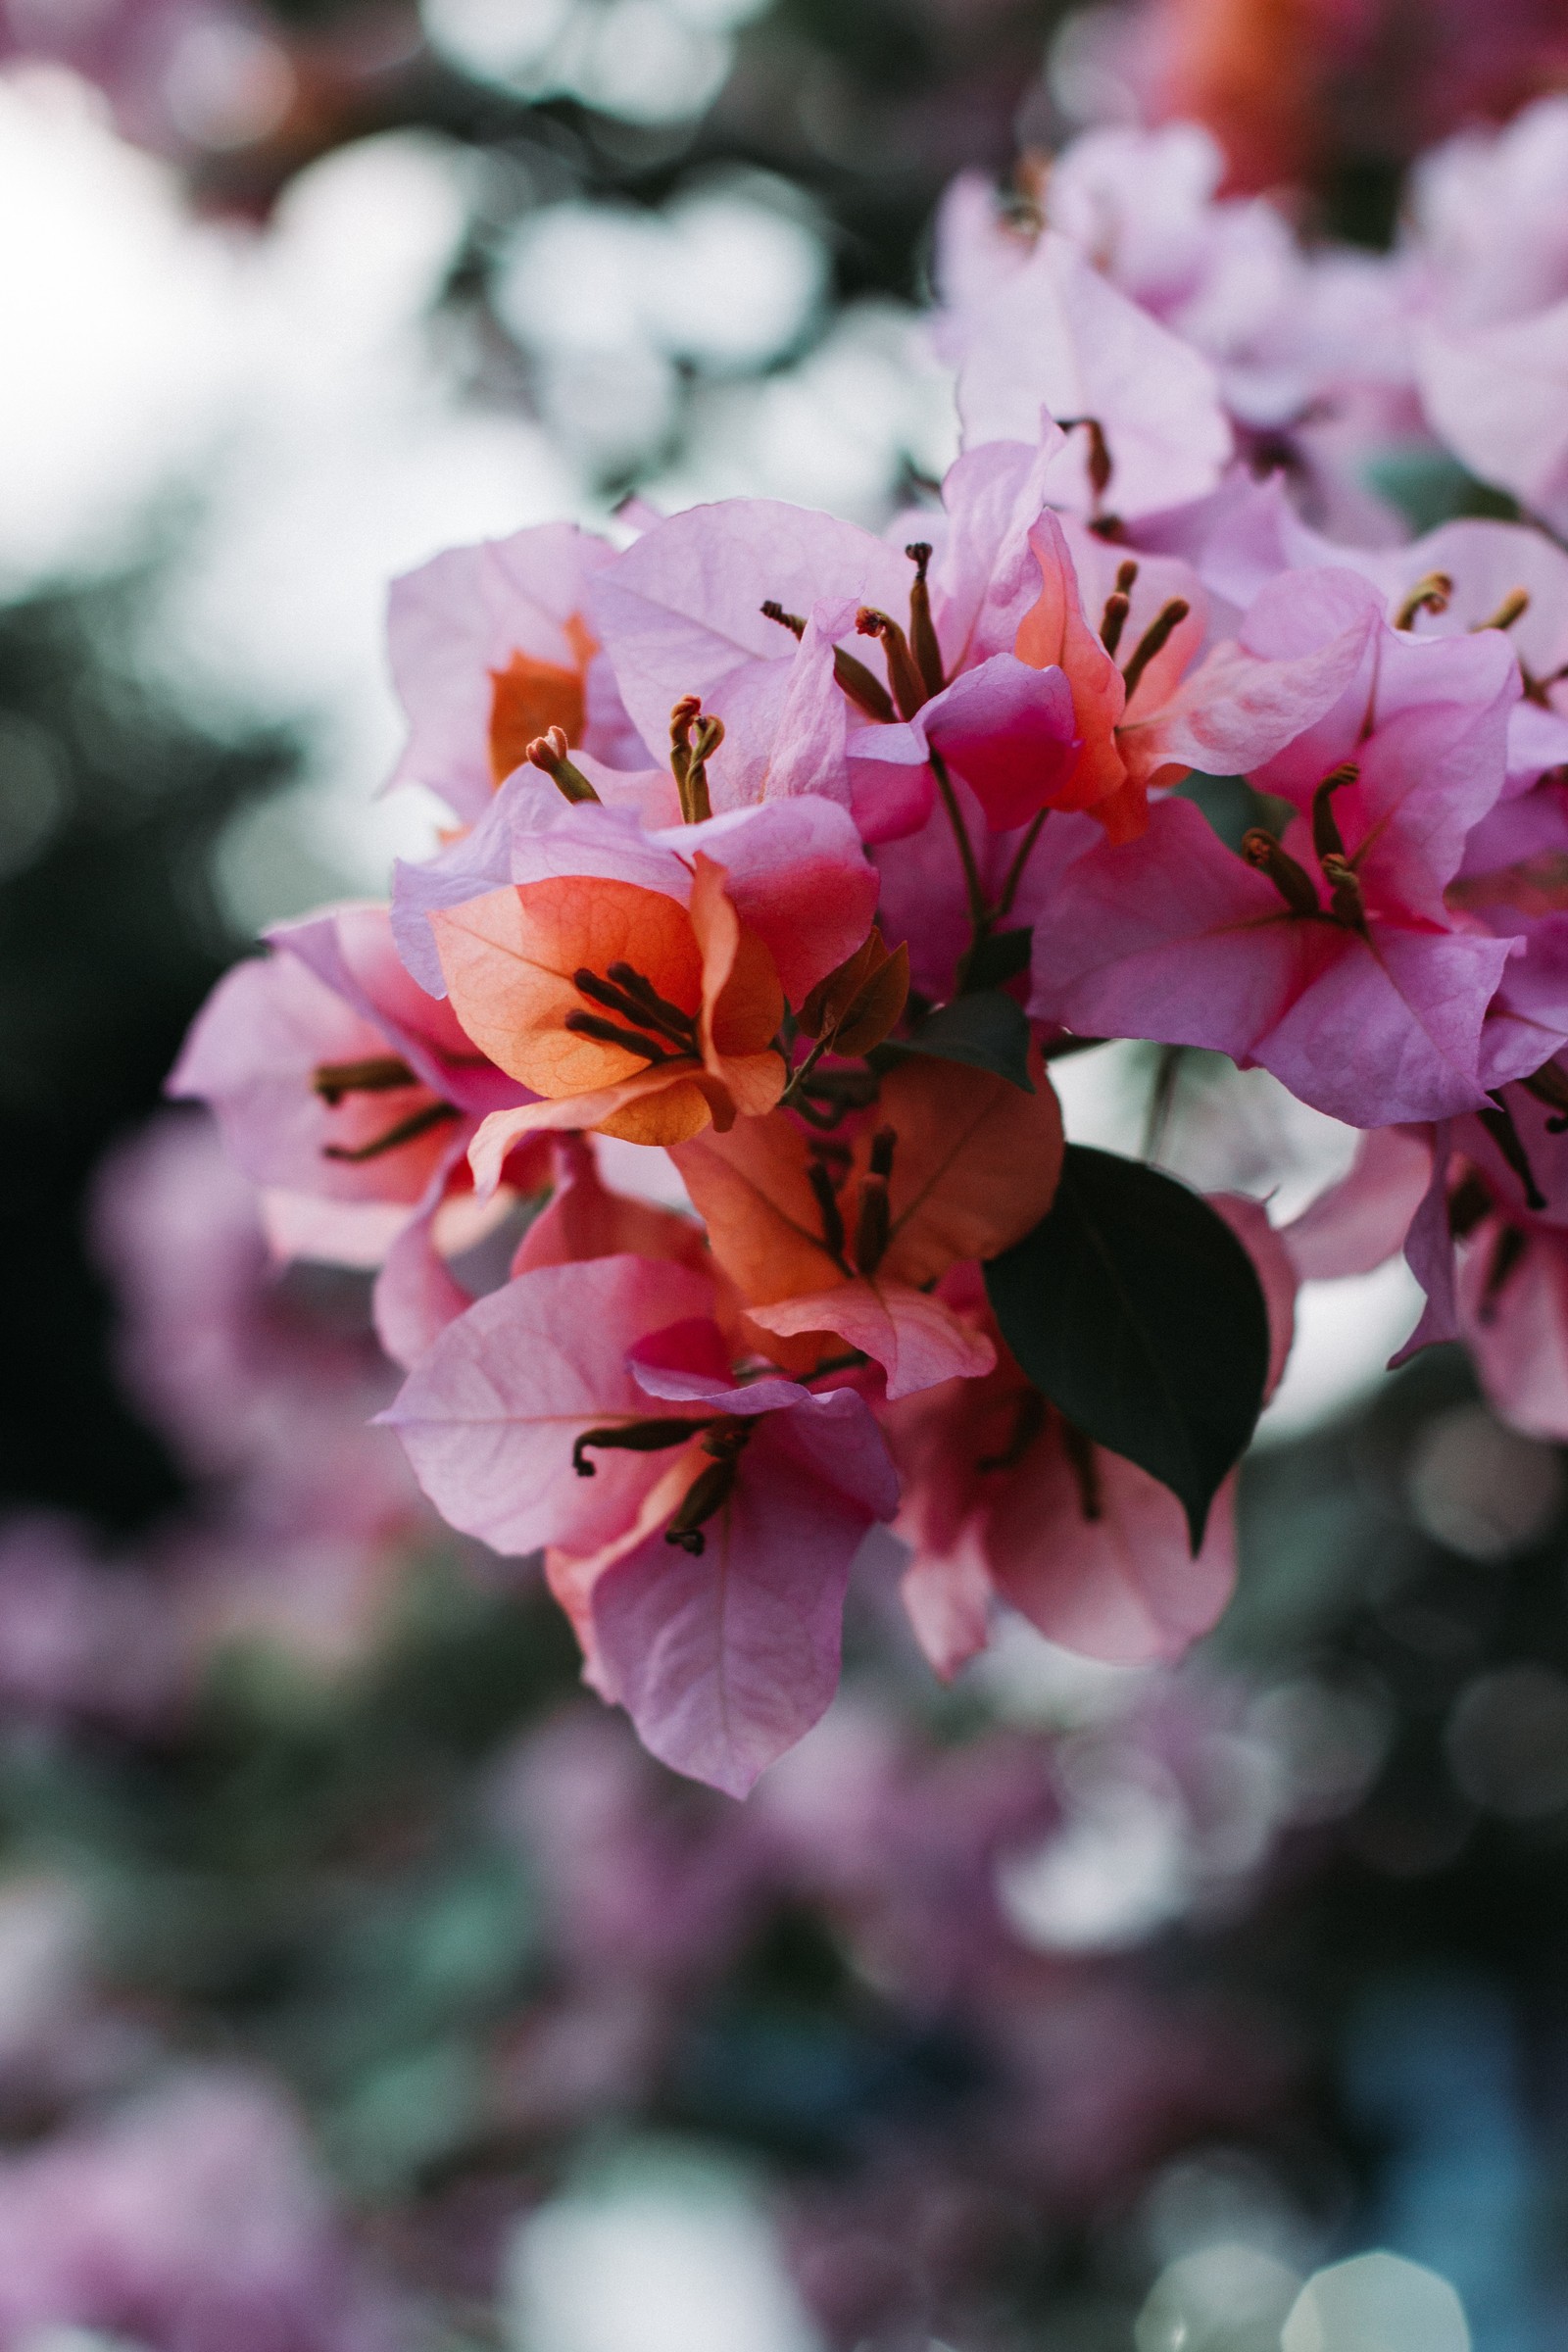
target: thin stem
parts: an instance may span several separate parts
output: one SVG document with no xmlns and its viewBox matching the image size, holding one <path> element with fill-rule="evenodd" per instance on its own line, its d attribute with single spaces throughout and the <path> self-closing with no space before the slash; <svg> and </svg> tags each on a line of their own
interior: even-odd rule
<svg viewBox="0 0 1568 2352">
<path fill-rule="evenodd" d="M 964 875 L 971 923 L 975 944 L 985 935 L 991 920 L 973 849 L 956 794 L 944 760 L 934 747 L 928 747 L 928 757 L 956 843 Z"/>
<path fill-rule="evenodd" d="M 1032 821 L 1014 857 L 996 906 L 993 919 L 1002 920 L 1010 912 L 1028 860 L 1039 838 L 1049 811 L 1049 808 L 1042 808 Z"/>
<path fill-rule="evenodd" d="M 828 1049 L 831 1042 L 831 1034 L 812 1046 L 805 1061 L 792 1074 L 778 1102 L 777 1107 L 789 1106 L 800 1093 L 805 1083 Z"/>
</svg>

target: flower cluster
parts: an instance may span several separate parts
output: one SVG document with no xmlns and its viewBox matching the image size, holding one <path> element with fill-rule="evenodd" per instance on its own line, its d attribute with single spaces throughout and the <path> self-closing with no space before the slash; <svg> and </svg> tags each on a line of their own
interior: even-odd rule
<svg viewBox="0 0 1568 2352">
<path fill-rule="evenodd" d="M 1471 1333 L 1492 1392 L 1526 1426 L 1568 1434 L 1566 1043 L 1568 556 L 1533 523 L 1458 520 L 1412 544 L 1363 547 L 1311 526 L 1356 512 L 1347 439 L 1311 438 L 1296 410 L 1353 378 L 1357 325 L 1410 307 L 1410 266 L 1304 258 L 1262 207 L 1215 200 L 1180 131 L 1084 143 L 1026 221 L 998 222 L 962 188 L 948 209 L 943 344 L 956 367 L 965 444 L 934 502 L 878 536 L 824 515 L 746 499 L 652 517 L 620 547 L 561 524 L 443 555 L 393 589 L 390 653 L 411 731 L 396 776 L 436 792 L 456 826 L 430 860 L 398 869 L 390 906 L 346 906 L 278 928 L 200 1015 L 172 1086 L 213 1104 L 283 1252 L 377 1265 L 377 1329 L 409 1379 L 386 1416 L 442 1515 L 507 1554 L 542 1553 L 595 1686 L 673 1766 L 739 1794 L 822 1713 L 835 1687 L 846 1578 L 868 1530 L 890 1522 L 908 1546 L 908 1616 L 943 1674 L 982 1647 L 999 1597 L 1065 1643 L 1118 1661 L 1173 1655 L 1219 1615 L 1234 1580 L 1230 1477 L 1289 1349 L 1296 1279 L 1374 1264 L 1405 1239 L 1432 1301 L 1417 1340 Z M 1107 1038 L 1220 1052 L 1369 1137 L 1348 1185 L 1282 1238 L 1256 1200 L 1200 1198 L 1152 1168 L 1064 1142 L 1052 1063 Z M 1275 305 L 1241 333 L 1239 280 Z"/>
</svg>

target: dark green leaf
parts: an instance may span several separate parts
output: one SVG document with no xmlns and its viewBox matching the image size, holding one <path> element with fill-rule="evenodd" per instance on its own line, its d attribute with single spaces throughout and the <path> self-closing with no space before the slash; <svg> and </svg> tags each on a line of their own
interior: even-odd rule
<svg viewBox="0 0 1568 2352">
<path fill-rule="evenodd" d="M 1035 1090 L 1028 1068 L 1030 1034 L 1027 1018 L 1014 1000 L 993 989 L 983 993 L 959 997 L 928 1017 L 907 1040 L 890 1041 L 892 1051 L 924 1054 L 988 1070 L 1032 1094 Z"/>
<path fill-rule="evenodd" d="M 1250 1441 L 1263 1398 L 1269 1355 L 1268 1320 L 1261 1288 L 1248 1253 L 1221 1218 L 1191 1190 L 1146 1165 L 1086 1147 L 1069 1145 L 1054 1204 L 1031 1234 L 985 1268 L 988 1294 L 1004 1336 L 1030 1380 L 1090 1437 L 1139 1465 L 1173 1491 L 1186 1511 L 1196 1552 L 1214 1494 Z"/>
<path fill-rule="evenodd" d="M 960 984 L 964 993 L 980 992 L 1001 987 L 1028 969 L 1032 944 L 1032 927 L 1024 926 L 989 934 L 969 951 L 963 961 Z"/>
</svg>

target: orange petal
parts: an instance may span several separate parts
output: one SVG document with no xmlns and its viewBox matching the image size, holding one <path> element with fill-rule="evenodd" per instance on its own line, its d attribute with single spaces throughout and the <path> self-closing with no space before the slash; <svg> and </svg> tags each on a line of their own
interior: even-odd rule
<svg viewBox="0 0 1568 2352">
<path fill-rule="evenodd" d="M 1024 1237 L 1050 1208 L 1059 1176 L 1064 1145 L 1060 1108 L 1036 1050 L 1030 1056 L 1036 1091 L 1032 1096 L 988 1072 L 920 1055 L 906 1058 L 885 1078 L 872 1122 L 893 1127 L 898 1138 L 890 1182 L 891 1239 L 880 1272 L 922 1289 L 960 1259 L 988 1259 Z M 856 1147 L 857 1173 L 865 1170 L 871 1147 L 869 1126 Z M 846 1197 L 854 1199 L 854 1177 Z"/>
<path fill-rule="evenodd" d="M 523 763 L 528 744 L 553 726 L 560 726 L 573 748 L 581 742 L 585 723 L 585 686 L 581 671 L 539 660 L 515 650 L 506 669 L 492 672 L 492 699 L 489 731 L 489 754 L 492 776 L 498 785 Z"/>
<path fill-rule="evenodd" d="M 690 918 L 677 901 L 646 888 L 612 879 L 569 875 L 498 890 L 454 908 L 436 910 L 430 919 L 454 1009 L 467 1034 L 498 1065 L 537 1093 L 557 1098 L 614 1084 L 643 1069 L 646 1058 L 630 1050 L 566 1030 L 568 1012 L 598 1010 L 577 990 L 570 975 L 584 965 L 602 976 L 612 961 L 626 960 L 667 1000 L 695 1015 L 702 1004 L 703 965 Z"/>
<path fill-rule="evenodd" d="M 725 1135 L 712 1130 L 675 1149 L 671 1154 L 707 1226 L 714 1257 L 748 1302 L 763 1304 L 831 1287 L 846 1278 L 821 1239 L 821 1212 L 806 1172 L 808 1158 L 806 1137 L 787 1112 L 774 1112 L 765 1117 L 743 1120 Z"/>
<path fill-rule="evenodd" d="M 687 1075 L 649 1070 L 619 1085 L 491 1113 L 480 1125 L 468 1153 L 475 1189 L 482 1197 L 498 1183 L 505 1160 L 520 1136 L 550 1131 L 590 1130 L 648 1145 L 685 1142 L 709 1122 L 712 1114 L 701 1083 Z"/>
<path fill-rule="evenodd" d="M 1076 572 L 1061 528 L 1048 513 L 1033 529 L 1029 540 L 1042 573 L 1041 595 L 1019 625 L 1013 649 L 1017 659 L 1035 668 L 1059 665 L 1068 679 L 1082 747 L 1067 780 L 1052 794 L 1053 807 L 1089 809 L 1121 787 L 1126 771 L 1115 742 L 1115 730 L 1123 712 L 1126 692 L 1121 674 L 1083 614 Z"/>
</svg>

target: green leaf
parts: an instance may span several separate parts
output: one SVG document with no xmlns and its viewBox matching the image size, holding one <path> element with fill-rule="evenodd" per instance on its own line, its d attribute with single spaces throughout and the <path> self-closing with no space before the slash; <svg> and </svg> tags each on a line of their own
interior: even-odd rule
<svg viewBox="0 0 1568 2352">
<path fill-rule="evenodd" d="M 1069 1145 L 1054 1207 L 1029 1236 L 985 1267 L 988 1296 L 1004 1336 L 1029 1380 L 1090 1437 L 1137 1464 L 1173 1491 L 1186 1512 L 1196 1554 L 1214 1494 L 1249 1444 L 1263 1401 L 1269 1355 L 1267 1311 L 1257 1275 L 1245 1249 L 1220 1217 L 1194 1192 L 1149 1166 L 1086 1147 Z"/>
<path fill-rule="evenodd" d="M 959 997 L 927 1017 L 907 1040 L 890 1041 L 885 1051 L 933 1056 L 991 1071 L 1028 1093 L 1036 1092 L 1027 1066 L 1031 1037 L 1027 1017 L 1013 999 L 992 989 L 981 993 Z"/>
<path fill-rule="evenodd" d="M 999 988 L 1028 970 L 1032 947 L 1032 926 L 1023 926 L 988 934 L 969 950 L 962 962 L 960 986 L 964 994 Z"/>
</svg>

